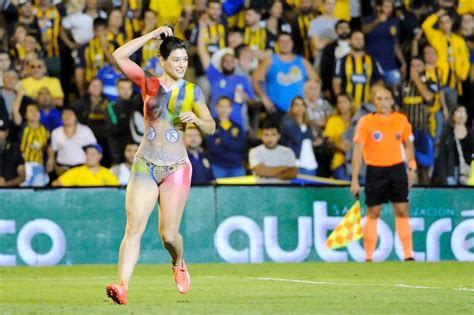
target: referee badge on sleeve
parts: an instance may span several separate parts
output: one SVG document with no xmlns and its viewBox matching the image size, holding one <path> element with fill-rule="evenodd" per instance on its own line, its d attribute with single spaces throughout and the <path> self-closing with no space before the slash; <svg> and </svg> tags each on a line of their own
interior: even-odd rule
<svg viewBox="0 0 474 315">
<path fill-rule="evenodd" d="M 381 141 L 383 137 L 381 132 L 377 130 L 372 133 L 372 138 L 376 141 Z"/>
</svg>

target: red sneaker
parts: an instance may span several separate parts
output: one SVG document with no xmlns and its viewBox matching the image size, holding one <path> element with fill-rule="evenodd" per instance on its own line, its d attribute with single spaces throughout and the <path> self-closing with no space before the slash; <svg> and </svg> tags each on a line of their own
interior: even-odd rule
<svg viewBox="0 0 474 315">
<path fill-rule="evenodd" d="M 107 285 L 106 290 L 107 296 L 113 300 L 115 304 L 124 305 L 128 304 L 127 297 L 127 290 L 124 286 L 120 286 L 115 284 L 111 284 Z"/>
<path fill-rule="evenodd" d="M 173 270 L 175 282 L 178 290 L 181 294 L 184 294 L 188 292 L 190 288 L 190 277 L 184 260 L 183 258 L 181 265 L 179 266 L 173 266 Z"/>
</svg>

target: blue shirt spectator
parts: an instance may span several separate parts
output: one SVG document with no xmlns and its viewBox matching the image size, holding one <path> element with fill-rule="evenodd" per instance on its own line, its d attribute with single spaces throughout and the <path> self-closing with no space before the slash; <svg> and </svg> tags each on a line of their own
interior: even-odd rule
<svg viewBox="0 0 474 315">
<path fill-rule="evenodd" d="M 202 146 L 202 137 L 200 131 L 196 127 L 192 126 L 188 126 L 185 131 L 184 136 L 184 141 L 188 154 L 189 159 L 193 169 L 192 173 L 191 184 L 208 184 L 215 179 L 211 169 L 210 163 L 207 157 L 203 152 Z"/>
<path fill-rule="evenodd" d="M 242 108 L 245 98 L 255 99 L 254 91 L 248 79 L 244 76 L 233 74 L 233 69 L 231 74 L 225 74 L 218 70 L 212 63 L 207 69 L 207 76 L 211 85 L 211 110 L 213 117 L 217 117 L 216 106 L 217 101 L 220 97 L 225 96 L 232 100 L 232 111 L 229 118 L 245 130 L 245 125 L 244 120 L 246 115 L 242 113 Z M 229 57 L 233 59 L 233 55 Z"/>
<path fill-rule="evenodd" d="M 240 126 L 231 120 L 229 116 L 232 110 L 231 100 L 226 97 L 222 97 L 218 100 L 216 108 L 218 116 L 216 120 L 216 132 L 212 135 L 206 137 L 205 140 L 209 155 L 212 171 L 216 178 L 244 176 L 246 173 L 244 166 L 245 155 L 247 147 L 246 135 Z"/>
<path fill-rule="evenodd" d="M 103 95 L 109 100 L 114 101 L 118 100 L 117 81 L 125 76 L 120 72 L 120 70 L 116 68 L 112 65 L 107 65 L 102 68 L 98 71 L 97 78 L 103 83 Z"/>
</svg>

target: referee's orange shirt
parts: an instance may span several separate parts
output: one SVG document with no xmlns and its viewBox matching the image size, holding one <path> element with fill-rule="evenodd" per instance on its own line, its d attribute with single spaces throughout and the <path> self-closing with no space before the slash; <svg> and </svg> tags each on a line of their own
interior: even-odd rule
<svg viewBox="0 0 474 315">
<path fill-rule="evenodd" d="M 363 146 L 363 153 L 364 159 L 367 165 L 376 166 L 392 166 L 403 162 L 404 156 L 403 142 L 412 137 L 412 126 L 408 121 L 406 116 L 398 112 L 394 112 L 387 116 L 375 113 L 366 115 L 361 118 L 357 126 L 356 133 L 352 141 Z"/>
</svg>

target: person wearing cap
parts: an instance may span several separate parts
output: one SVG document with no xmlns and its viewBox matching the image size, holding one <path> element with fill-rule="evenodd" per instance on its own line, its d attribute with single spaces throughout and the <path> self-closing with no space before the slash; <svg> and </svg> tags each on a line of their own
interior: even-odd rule
<svg viewBox="0 0 474 315">
<path fill-rule="evenodd" d="M 25 179 L 25 164 L 20 147 L 18 144 L 7 141 L 8 133 L 8 125 L 7 121 L 0 120 L 0 187 L 16 187 L 20 185 Z"/>
<path fill-rule="evenodd" d="M 198 52 L 202 65 L 205 70 L 211 86 L 211 111 L 213 117 L 217 117 L 216 105 L 218 100 L 222 97 L 226 97 L 232 100 L 232 111 L 230 115 L 230 119 L 239 125 L 245 133 L 247 116 L 246 109 L 246 103 L 255 98 L 254 92 L 248 79 L 244 76 L 235 74 L 236 62 L 234 57 L 234 53 L 232 49 L 224 49 L 217 52 L 211 57 L 205 45 L 204 33 L 201 32 L 198 39 Z M 201 19 L 200 22 L 200 29 L 207 28 L 207 23 Z"/>
<path fill-rule="evenodd" d="M 417 165 L 415 161 L 412 128 L 406 116 L 392 110 L 394 102 L 390 91 L 382 86 L 373 86 L 373 101 L 378 111 L 363 116 L 358 123 L 355 136 L 352 160 L 352 180 L 350 188 L 352 194 L 358 198 L 360 192 L 359 177 L 362 160 L 367 164 L 365 191 L 367 209 L 366 222 L 364 228 L 364 246 L 366 253 L 366 261 L 373 261 L 377 240 L 377 225 L 383 204 L 389 202 L 393 204 L 397 232 L 403 247 L 405 261 L 413 260 L 412 243 L 412 232 L 409 221 L 409 213 L 408 192 L 416 177 L 416 171 Z M 408 171 L 404 163 L 405 156 L 408 161 Z"/>
<path fill-rule="evenodd" d="M 67 171 L 51 184 L 56 187 L 62 186 L 66 187 L 77 186 L 116 186 L 120 185 L 120 182 L 112 171 L 100 165 L 103 154 L 103 148 L 98 144 L 91 144 L 83 147 L 83 149 L 86 155 L 86 163 L 81 166 L 75 167 Z"/>
</svg>

